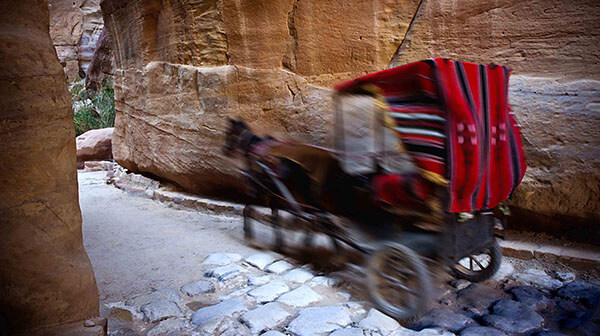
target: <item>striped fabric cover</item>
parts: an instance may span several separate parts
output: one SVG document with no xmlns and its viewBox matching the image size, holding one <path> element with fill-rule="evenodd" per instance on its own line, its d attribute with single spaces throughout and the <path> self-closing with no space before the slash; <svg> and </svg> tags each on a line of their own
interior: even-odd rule
<svg viewBox="0 0 600 336">
<path fill-rule="evenodd" d="M 519 128 L 510 110 L 508 102 L 508 80 L 511 70 L 504 66 L 475 64 L 436 58 L 382 71 L 339 84 L 335 89 L 341 92 L 358 92 L 368 84 L 376 85 L 387 102 L 391 125 L 396 131 L 411 156 L 425 177 L 433 181 L 450 180 L 448 211 L 453 212 L 469 212 L 493 208 L 507 199 L 522 180 L 526 167 Z"/>
</svg>

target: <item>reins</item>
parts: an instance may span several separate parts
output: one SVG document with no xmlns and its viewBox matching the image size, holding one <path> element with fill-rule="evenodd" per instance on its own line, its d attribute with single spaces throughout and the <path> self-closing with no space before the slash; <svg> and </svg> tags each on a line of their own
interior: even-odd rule
<svg viewBox="0 0 600 336">
<path fill-rule="evenodd" d="M 310 144 L 300 143 L 285 140 L 274 139 L 270 140 L 264 140 L 266 141 L 279 143 L 294 146 L 300 146 L 309 147 L 321 150 L 328 152 L 337 156 L 342 156 L 362 158 L 372 158 L 380 156 L 389 153 L 393 154 L 397 154 L 397 151 L 386 151 L 363 153 L 353 153 L 345 151 L 341 151 L 334 149 L 322 146 Z M 262 155 L 252 148 L 250 152 L 259 156 Z M 254 147 L 262 148 L 259 146 L 266 146 L 262 144 Z"/>
<path fill-rule="evenodd" d="M 245 128 L 241 132 L 232 148 L 234 149 L 239 149 L 238 152 L 244 156 L 251 154 L 262 156 L 264 151 L 276 143 L 289 145 L 292 146 L 301 146 L 313 148 L 325 151 L 339 157 L 368 158 L 368 159 L 377 157 L 388 154 L 397 154 L 397 151 L 386 151 L 362 153 L 354 153 L 346 151 L 342 151 L 327 147 L 317 145 L 293 142 L 286 140 L 281 140 L 269 137 L 266 140 L 253 133 L 249 129 Z M 257 139 L 260 141 L 256 144 L 252 144 L 253 139 Z"/>
</svg>

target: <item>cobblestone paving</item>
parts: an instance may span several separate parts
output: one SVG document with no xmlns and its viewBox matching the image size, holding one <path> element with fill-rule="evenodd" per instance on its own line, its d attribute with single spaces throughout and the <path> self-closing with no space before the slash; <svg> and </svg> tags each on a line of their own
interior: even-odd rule
<svg viewBox="0 0 600 336">
<path fill-rule="evenodd" d="M 547 274 L 544 270 L 532 269 L 516 272 L 510 266 L 504 265 L 494 279 L 480 284 L 473 284 L 464 280 L 453 280 L 441 286 L 442 295 L 431 310 L 415 321 L 402 325 L 364 302 L 347 293 L 348 288 L 340 284 L 340 279 L 316 273 L 308 266 L 300 266 L 278 254 L 270 252 L 259 252 L 244 259 L 235 253 L 216 253 L 208 256 L 201 265 L 205 277 L 176 288 L 168 288 L 134 296 L 126 300 L 112 304 L 108 324 L 109 335 L 258 335 L 273 336 L 282 335 L 385 336 L 444 335 L 476 336 L 529 335 L 535 336 L 578 335 L 600 335 L 600 286 L 594 283 L 576 280 L 574 274 L 566 273 Z"/>
</svg>

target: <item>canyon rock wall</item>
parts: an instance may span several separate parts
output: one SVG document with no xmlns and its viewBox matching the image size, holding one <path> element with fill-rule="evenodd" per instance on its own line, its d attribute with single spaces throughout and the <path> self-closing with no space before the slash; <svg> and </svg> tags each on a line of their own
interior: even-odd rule
<svg viewBox="0 0 600 336">
<path fill-rule="evenodd" d="M 215 195 L 240 188 L 230 163 L 220 155 L 226 116 L 241 116 L 260 132 L 321 144 L 329 144 L 332 122 L 330 87 L 333 83 L 385 68 L 435 56 L 467 61 L 505 64 L 514 69 L 511 102 L 522 125 L 530 169 L 512 205 L 523 214 L 542 214 L 545 219 L 566 216 L 587 223 L 597 222 L 600 217 L 600 200 L 598 194 L 600 171 L 598 99 L 600 73 L 599 6 L 594 0 L 563 1 L 517 0 L 481 2 L 470 0 L 410 0 L 332 1 L 298 0 L 258 1 L 215 0 L 199 2 L 187 1 L 136 0 L 132 1 L 103 0 L 101 5 L 116 64 L 115 77 L 116 118 L 113 149 L 116 160 L 129 169 L 167 179 L 190 191 Z"/>
<path fill-rule="evenodd" d="M 364 1 L 358 0 L 323 3 L 318 1 L 204 1 L 200 3 L 180 0 L 167 2 L 139 0 L 126 3 L 108 0 L 101 3 L 115 59 L 115 102 L 117 114 L 113 142 L 113 153 L 117 161 L 131 170 L 147 173 L 170 180 L 191 191 L 215 195 L 240 188 L 239 180 L 233 178 L 232 164 L 222 159 L 221 150 L 226 116 L 241 116 L 257 130 L 319 144 L 326 143 L 330 129 L 331 109 L 328 88 L 332 82 L 385 68 L 394 54 L 418 5 L 417 1 Z"/>
<path fill-rule="evenodd" d="M 61 64 L 64 68 L 68 80 L 72 81 L 78 78 L 83 78 L 91 61 L 98 40 L 103 28 L 103 17 L 100 8 L 100 0 L 49 0 L 50 18 L 50 34 Z"/>
<path fill-rule="evenodd" d="M 600 3 L 593 0 L 562 1 L 530 0 L 526 1 L 516 0 L 481 2 L 457 1 L 424 1 L 408 34 L 391 63 L 394 66 L 434 56 L 476 62 L 505 64 L 513 69 L 510 86 L 510 102 L 521 126 L 528 165 L 527 173 L 511 204 L 514 209 L 511 226 L 517 228 L 540 228 L 545 231 L 576 236 L 588 235 L 593 240 L 600 237 L 600 150 L 600 22 L 597 18 L 600 14 Z"/>
<path fill-rule="evenodd" d="M 48 5 L 45 0 L 24 0 L 19 2 L 0 1 L 0 99 L 0 161 L 2 165 L 0 176 L 0 262 L 0 310 L 3 332 L 6 323 L 14 329 L 26 329 L 74 321 L 98 314 L 99 304 L 97 288 L 90 262 L 83 246 L 77 182 L 73 115 L 64 73 L 49 35 Z"/>
<path fill-rule="evenodd" d="M 98 92 L 107 82 L 107 80 L 112 80 L 113 77 L 114 61 L 113 53 L 108 40 L 108 36 L 105 29 L 103 29 L 99 37 L 89 65 L 86 73 L 85 82 L 86 87 Z"/>
<path fill-rule="evenodd" d="M 596 0 L 577 0 L 568 2 L 557 0 L 498 0 L 490 1 L 456 0 L 430 1 L 424 0 L 411 27 L 411 31 L 403 42 L 392 62 L 392 66 L 436 56 L 477 63 L 496 63 L 510 66 L 517 75 L 527 75 L 539 77 L 559 77 L 564 79 L 593 78 L 598 79 L 600 72 L 600 35 L 598 31 L 600 24 L 596 18 L 600 11 L 600 6 Z"/>
</svg>

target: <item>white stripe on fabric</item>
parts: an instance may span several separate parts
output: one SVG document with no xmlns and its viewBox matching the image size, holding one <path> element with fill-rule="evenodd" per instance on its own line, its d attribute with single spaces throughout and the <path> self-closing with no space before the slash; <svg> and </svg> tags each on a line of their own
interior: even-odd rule
<svg viewBox="0 0 600 336">
<path fill-rule="evenodd" d="M 441 138 L 445 138 L 445 136 L 443 133 L 422 129 L 417 129 L 401 127 L 396 127 L 395 130 L 400 132 L 402 133 L 413 134 L 426 135 Z"/>
<path fill-rule="evenodd" d="M 444 164 L 445 163 L 443 159 L 443 158 L 420 152 L 409 152 L 412 153 L 415 158 L 419 158 L 420 157 L 424 159 L 433 161 L 440 164 Z"/>
<path fill-rule="evenodd" d="M 445 147 L 444 145 L 440 145 L 436 143 L 423 141 L 418 141 L 403 139 L 404 143 L 408 144 L 412 144 L 417 145 L 431 147 L 442 149 L 446 148 Z"/>
<path fill-rule="evenodd" d="M 433 120 L 445 122 L 446 120 L 445 118 L 437 115 L 434 115 L 422 113 L 411 113 L 389 112 L 389 115 L 394 118 L 404 119 L 415 120 Z"/>
</svg>

